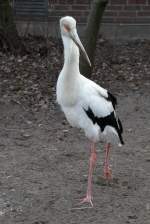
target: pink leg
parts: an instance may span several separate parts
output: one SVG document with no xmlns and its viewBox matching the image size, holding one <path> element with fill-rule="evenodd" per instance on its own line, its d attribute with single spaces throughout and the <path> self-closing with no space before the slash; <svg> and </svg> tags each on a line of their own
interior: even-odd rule
<svg viewBox="0 0 150 224">
<path fill-rule="evenodd" d="M 105 155 L 104 170 L 104 177 L 107 179 L 111 179 L 112 177 L 112 172 L 109 166 L 109 156 L 110 148 L 110 144 L 109 142 L 106 146 L 105 151 Z"/>
<path fill-rule="evenodd" d="M 88 183 L 86 197 L 83 199 L 82 199 L 81 203 L 86 203 L 84 202 L 90 203 L 93 208 L 92 197 L 92 177 L 94 166 L 95 168 L 96 158 L 97 157 L 96 154 L 95 143 L 92 143 L 91 146 L 91 153 L 89 163 L 89 170 L 88 179 Z"/>
</svg>

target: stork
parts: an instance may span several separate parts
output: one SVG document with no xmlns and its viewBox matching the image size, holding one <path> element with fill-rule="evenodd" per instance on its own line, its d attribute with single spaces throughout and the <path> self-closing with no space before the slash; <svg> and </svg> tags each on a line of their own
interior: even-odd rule
<svg viewBox="0 0 150 224">
<path fill-rule="evenodd" d="M 82 200 L 81 203 L 89 202 L 93 208 L 92 197 L 92 176 L 96 161 L 96 149 L 95 145 L 99 140 L 103 140 L 106 142 L 105 153 L 104 170 L 104 174 L 105 178 L 111 178 L 111 170 L 109 164 L 109 154 L 111 145 L 114 144 L 121 146 L 124 144 L 122 136 L 123 128 L 120 120 L 117 116 L 115 110 L 117 103 L 116 98 L 108 91 L 87 78 L 80 74 L 79 65 L 79 52 L 80 50 L 90 67 L 91 65 L 90 60 L 83 46 L 77 33 L 76 25 L 76 21 L 73 17 L 67 16 L 60 19 L 60 29 L 64 47 L 64 64 L 58 78 L 56 89 L 57 101 L 71 126 L 81 128 L 91 143 L 91 153 L 89 161 L 88 183 L 86 195 Z"/>
</svg>

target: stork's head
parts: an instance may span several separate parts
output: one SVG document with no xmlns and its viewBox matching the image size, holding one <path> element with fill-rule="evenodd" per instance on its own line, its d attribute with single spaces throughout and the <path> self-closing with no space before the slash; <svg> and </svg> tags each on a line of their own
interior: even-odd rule
<svg viewBox="0 0 150 224">
<path fill-rule="evenodd" d="M 83 46 L 77 33 L 76 25 L 76 21 L 73 17 L 67 16 L 66 17 L 62 17 L 60 20 L 60 27 L 62 38 L 63 36 L 66 37 L 70 38 L 73 41 L 83 54 L 83 55 L 87 61 L 90 66 L 91 66 L 91 63 L 87 54 Z"/>
</svg>

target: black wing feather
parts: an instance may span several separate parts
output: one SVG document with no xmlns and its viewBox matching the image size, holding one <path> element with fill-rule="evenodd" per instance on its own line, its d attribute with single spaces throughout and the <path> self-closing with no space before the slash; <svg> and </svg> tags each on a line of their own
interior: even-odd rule
<svg viewBox="0 0 150 224">
<path fill-rule="evenodd" d="M 124 144 L 124 143 L 121 133 L 122 135 L 123 129 L 120 119 L 116 118 L 114 111 L 112 112 L 107 116 L 103 117 L 99 117 L 95 116 L 93 112 L 89 106 L 87 111 L 85 108 L 84 110 L 88 117 L 92 120 L 93 124 L 97 123 L 99 126 L 102 132 L 103 132 L 106 126 L 109 126 L 114 127 L 117 132 L 121 143 Z"/>
<path fill-rule="evenodd" d="M 111 102 L 112 102 L 113 107 L 115 110 L 117 103 L 117 98 L 109 92 L 108 93 L 108 97 L 106 99 Z"/>
<path fill-rule="evenodd" d="M 120 119 L 118 117 L 118 122 L 121 135 L 123 132 L 123 127 Z"/>
</svg>

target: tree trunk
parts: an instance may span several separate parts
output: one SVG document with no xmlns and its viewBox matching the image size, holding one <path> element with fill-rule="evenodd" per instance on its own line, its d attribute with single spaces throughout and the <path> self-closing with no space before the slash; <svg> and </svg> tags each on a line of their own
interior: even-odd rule
<svg viewBox="0 0 150 224">
<path fill-rule="evenodd" d="M 25 50 L 24 46 L 22 43 L 20 38 L 19 38 L 15 23 L 14 22 L 13 16 L 12 9 L 9 3 L 9 0 L 0 0 L 0 42 L 2 49 L 11 51 L 12 53 L 16 54 L 20 53 Z"/>
<path fill-rule="evenodd" d="M 92 65 L 90 68 L 89 66 L 86 62 L 82 55 L 81 57 L 80 68 L 81 74 L 85 75 L 86 77 L 90 77 L 92 72 L 94 61 L 95 52 L 96 48 L 96 42 L 98 37 L 100 25 L 105 8 L 108 2 L 108 0 L 93 0 L 92 7 L 90 11 L 84 37 L 84 45 L 87 53 L 90 59 Z"/>
</svg>

